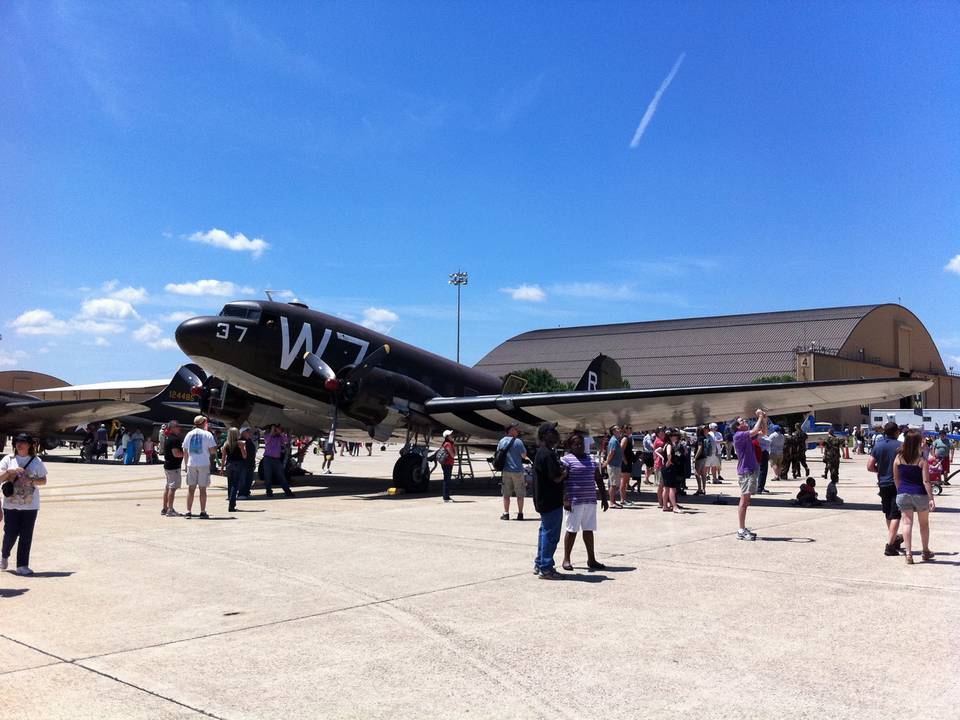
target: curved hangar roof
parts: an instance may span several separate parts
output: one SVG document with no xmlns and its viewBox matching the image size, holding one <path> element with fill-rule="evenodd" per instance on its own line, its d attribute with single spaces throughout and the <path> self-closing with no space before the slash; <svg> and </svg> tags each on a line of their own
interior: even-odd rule
<svg viewBox="0 0 960 720">
<path fill-rule="evenodd" d="M 912 369 L 944 372 L 943 363 L 929 334 L 914 314 L 900 305 L 886 304 L 643 322 L 624 323 L 538 330 L 524 333 L 502 343 L 480 360 L 476 367 L 500 377 L 513 370 L 535 367 L 549 370 L 561 381 L 576 381 L 596 354 L 604 353 L 618 361 L 632 388 L 693 386 L 747 383 L 762 375 L 795 373 L 795 348 L 801 346 L 864 354 L 891 368 L 890 376 L 897 375 L 896 327 L 909 326 L 914 346 Z M 855 332 L 862 323 L 870 332 Z M 857 348 L 844 347 L 859 339 Z M 922 368 L 916 366 L 921 357 L 925 359 Z"/>
</svg>

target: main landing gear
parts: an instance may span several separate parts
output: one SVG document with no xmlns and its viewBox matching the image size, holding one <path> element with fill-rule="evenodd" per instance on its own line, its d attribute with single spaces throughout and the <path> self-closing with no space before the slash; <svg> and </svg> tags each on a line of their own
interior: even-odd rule
<svg viewBox="0 0 960 720">
<path fill-rule="evenodd" d="M 393 469 L 393 481 L 395 487 L 401 488 L 410 493 L 423 493 L 428 491 L 431 471 L 430 461 L 428 461 L 430 437 L 429 433 L 423 436 L 423 444 L 417 443 L 420 438 L 419 433 L 408 431 L 407 438 Z"/>
</svg>

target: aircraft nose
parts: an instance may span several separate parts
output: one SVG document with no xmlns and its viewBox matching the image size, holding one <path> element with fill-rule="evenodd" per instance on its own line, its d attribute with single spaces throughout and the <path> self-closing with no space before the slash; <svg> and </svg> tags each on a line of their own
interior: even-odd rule
<svg viewBox="0 0 960 720">
<path fill-rule="evenodd" d="M 190 357 L 199 356 L 208 357 L 215 331 L 216 319 L 208 317 L 194 317 L 183 322 L 176 328 L 175 335 L 176 342 L 184 353 Z"/>
</svg>

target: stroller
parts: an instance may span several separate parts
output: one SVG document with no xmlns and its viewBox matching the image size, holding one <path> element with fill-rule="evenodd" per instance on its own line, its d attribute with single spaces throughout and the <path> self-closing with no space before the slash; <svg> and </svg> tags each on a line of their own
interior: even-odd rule
<svg viewBox="0 0 960 720">
<path fill-rule="evenodd" d="M 942 494 L 943 486 L 943 467 L 940 459 L 934 456 L 928 460 L 928 470 L 931 486 L 934 494 L 938 495 Z"/>
</svg>

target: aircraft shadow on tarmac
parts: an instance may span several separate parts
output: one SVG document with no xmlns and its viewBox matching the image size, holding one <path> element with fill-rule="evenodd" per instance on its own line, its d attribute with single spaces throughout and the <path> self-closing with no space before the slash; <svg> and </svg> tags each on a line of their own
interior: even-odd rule
<svg viewBox="0 0 960 720">
<path fill-rule="evenodd" d="M 441 482 L 431 480 L 430 491 L 426 493 L 407 493 L 395 495 L 386 495 L 386 490 L 394 483 L 389 479 L 342 475 L 314 475 L 308 474 L 290 478 L 290 485 L 298 497 L 327 497 L 362 496 L 362 500 L 393 500 L 414 499 L 434 496 L 439 497 L 441 490 Z M 480 477 L 473 480 L 453 481 L 451 491 L 459 501 L 459 496 L 494 496 L 500 494 L 499 483 L 488 477 Z M 262 484 L 258 482 L 254 488 L 253 500 L 268 500 L 263 493 Z"/>
</svg>

